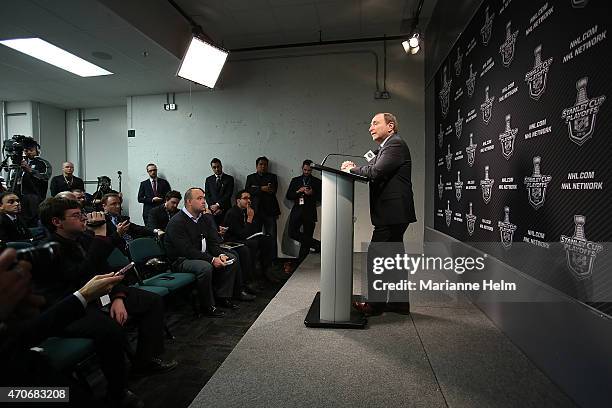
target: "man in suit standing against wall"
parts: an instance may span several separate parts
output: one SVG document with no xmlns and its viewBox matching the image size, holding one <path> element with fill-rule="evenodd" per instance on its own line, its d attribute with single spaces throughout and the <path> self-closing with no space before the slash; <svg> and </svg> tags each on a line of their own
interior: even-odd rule
<svg viewBox="0 0 612 408">
<path fill-rule="evenodd" d="M 276 196 L 278 186 L 277 175 L 268 172 L 269 159 L 264 156 L 256 159 L 256 172 L 247 176 L 245 189 L 250 193 L 254 210 L 258 213 L 261 218 L 263 224 L 264 232 L 273 238 L 274 246 L 274 255 L 276 258 L 277 252 L 277 226 L 276 221 L 280 213 L 280 208 Z"/>
<path fill-rule="evenodd" d="M 74 164 L 71 162 L 64 162 L 62 166 L 63 175 L 54 176 L 51 180 L 50 184 L 50 188 L 51 196 L 54 196 L 61 192 L 66 191 L 71 191 L 77 189 L 85 191 L 84 182 L 81 178 L 74 176 Z"/>
<path fill-rule="evenodd" d="M 375 280 L 371 270 L 372 259 L 375 255 L 392 256 L 396 253 L 404 253 L 403 236 L 409 224 L 416 221 L 411 180 L 411 155 L 408 147 L 398 134 L 398 123 L 396 117 L 389 113 L 378 113 L 373 117 L 369 131 L 374 141 L 380 145 L 373 158 L 368 165 L 357 167 L 352 161 L 346 161 L 341 165 L 342 170 L 367 177 L 369 181 L 370 209 L 371 220 L 374 228 L 368 253 L 368 292 L 373 292 L 371 284 Z M 386 292 L 386 301 L 355 302 L 354 307 L 368 315 L 378 315 L 387 310 L 408 315 L 410 308 L 407 298 L 407 292 Z M 375 297 L 368 293 L 369 300 Z"/>
<path fill-rule="evenodd" d="M 147 172 L 149 175 L 149 179 L 142 181 L 139 188 L 138 197 L 138 202 L 143 204 L 143 219 L 145 224 L 146 224 L 149 211 L 153 208 L 163 203 L 165 194 L 172 190 L 171 189 L 170 184 L 164 179 L 157 177 L 157 166 L 150 162 L 146 167 Z"/>
<path fill-rule="evenodd" d="M 210 163 L 214 174 L 206 178 L 205 183 L 205 193 L 207 202 L 217 224 L 218 225 L 222 224 L 226 213 L 232 206 L 232 199 L 234 187 L 234 178 L 230 175 L 223 173 L 223 169 L 221 161 L 217 158 L 213 158 Z"/>
<path fill-rule="evenodd" d="M 317 219 L 317 202 L 321 202 L 321 180 L 312 175 L 312 160 L 305 160 L 302 165 L 302 175 L 292 178 L 286 194 L 286 198 L 294 202 L 289 218 L 289 224 L 288 231 L 291 238 L 300 242 L 300 249 L 298 259 L 303 260 L 308 254 L 311 248 L 320 251 L 320 241 L 312 239 Z"/>
</svg>

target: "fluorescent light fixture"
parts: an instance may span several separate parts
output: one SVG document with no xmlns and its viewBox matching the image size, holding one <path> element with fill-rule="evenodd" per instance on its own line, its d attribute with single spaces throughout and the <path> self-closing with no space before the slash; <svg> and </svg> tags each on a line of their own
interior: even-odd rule
<svg viewBox="0 0 612 408">
<path fill-rule="evenodd" d="M 194 36 L 191 41 L 179 68 L 176 76 L 192 81 L 210 88 L 214 88 L 229 53 L 210 44 Z"/>
<path fill-rule="evenodd" d="M 21 39 L 0 40 L 0 43 L 8 47 L 55 66 L 75 74 L 82 77 L 87 77 L 107 75 L 114 74 L 89 62 L 39 38 L 25 38 Z"/>
</svg>

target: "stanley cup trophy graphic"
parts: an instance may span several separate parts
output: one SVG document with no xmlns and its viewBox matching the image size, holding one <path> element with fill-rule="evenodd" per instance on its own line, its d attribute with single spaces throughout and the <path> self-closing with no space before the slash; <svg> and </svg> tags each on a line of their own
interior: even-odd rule
<svg viewBox="0 0 612 408">
<path fill-rule="evenodd" d="M 530 97 L 536 100 L 540 98 L 546 88 L 547 74 L 554 58 L 551 57 L 543 62 L 541 56 L 542 46 L 538 45 L 534 51 L 535 60 L 534 61 L 534 68 L 525 75 L 525 80 L 528 84 Z"/>
<path fill-rule="evenodd" d="M 452 163 L 452 159 L 453 155 L 451 152 L 450 143 L 448 146 L 446 157 L 445 155 L 446 160 L 447 170 L 450 171 L 451 169 Z"/>
<path fill-rule="evenodd" d="M 514 232 L 517 228 L 517 226 L 511 223 L 509 219 L 510 208 L 507 205 L 504 209 L 504 221 L 499 221 L 498 225 L 500 232 L 500 238 L 502 245 L 505 249 L 509 249 L 512 245 Z"/>
<path fill-rule="evenodd" d="M 537 156 L 533 158 L 533 172 L 532 176 L 527 176 L 524 180 L 528 193 L 529 202 L 536 211 L 544 204 L 548 182 L 549 183 L 553 177 L 549 175 L 541 175 L 540 168 L 541 158 Z"/>
<path fill-rule="evenodd" d="M 567 264 L 568 267 L 575 277 L 579 280 L 590 278 L 592 274 L 592 269 L 596 255 L 603 249 L 603 245 L 587 240 L 585 236 L 584 227 L 586 217 L 582 215 L 574 215 L 574 220 L 575 226 L 574 235 L 570 237 L 562 235 L 560 241 L 563 245 L 566 252 Z"/>
<path fill-rule="evenodd" d="M 451 221 L 452 211 L 450 208 L 450 200 L 447 200 L 447 208 L 445 211 L 445 218 L 447 226 L 450 227 Z"/>
<path fill-rule="evenodd" d="M 443 144 L 443 139 L 444 133 L 442 128 L 442 124 L 439 124 L 439 133 L 437 134 L 438 144 L 438 145 L 441 149 Z"/>
<path fill-rule="evenodd" d="M 459 170 L 457 173 L 457 181 L 453 184 L 455 185 L 455 189 L 457 201 L 460 201 L 462 195 L 462 191 L 463 183 L 461 180 L 461 173 Z"/>
<path fill-rule="evenodd" d="M 509 113 L 505 118 L 505 131 L 499 135 L 499 139 L 501 143 L 503 157 L 507 160 L 512 156 L 514 149 L 514 144 L 518 128 L 511 129 L 510 123 L 511 117 Z"/>
<path fill-rule="evenodd" d="M 440 175 L 439 178 L 439 183 L 437 187 L 438 189 L 438 193 L 439 199 L 443 199 L 442 198 L 444 187 L 444 185 L 442 181 L 442 175 Z"/>
<path fill-rule="evenodd" d="M 505 67 L 509 67 L 512 62 L 514 56 L 515 46 L 516 41 L 518 34 L 518 30 L 513 33 L 511 31 L 511 20 L 506 25 L 506 38 L 504 42 L 500 47 L 499 51 L 502 56 L 502 62 Z"/>
<path fill-rule="evenodd" d="M 460 108 L 457 111 L 457 120 L 455 123 L 455 127 L 457 139 L 460 139 L 462 133 L 462 129 L 464 118 L 461 117 Z"/>
<path fill-rule="evenodd" d="M 473 144 L 473 135 L 474 134 L 470 133 L 469 138 L 470 142 L 468 146 L 466 148 L 467 160 L 469 167 L 472 167 L 474 163 L 475 155 L 477 144 Z"/>
<path fill-rule="evenodd" d="M 488 124 L 491 118 L 492 114 L 492 108 L 495 97 L 493 96 L 489 97 L 489 86 L 485 86 L 485 101 L 481 104 L 480 108 L 482 113 L 482 118 L 485 123 Z"/>
<path fill-rule="evenodd" d="M 473 206 L 471 201 L 469 204 L 469 214 L 466 214 L 466 218 L 467 228 L 469 235 L 470 236 L 472 236 L 474 231 L 475 222 L 477 217 L 473 214 L 472 210 Z"/>
<path fill-rule="evenodd" d="M 491 15 L 489 13 L 489 7 L 487 4 L 485 11 L 485 21 L 483 26 L 481 30 L 482 41 L 485 46 L 488 45 L 491 36 L 493 20 L 495 15 L 495 13 Z"/>
<path fill-rule="evenodd" d="M 457 50 L 457 58 L 454 65 L 455 69 L 455 73 L 457 77 L 460 76 L 462 68 L 462 62 L 463 56 L 460 52 L 460 48 L 458 45 Z"/>
<path fill-rule="evenodd" d="M 469 98 L 473 96 L 475 83 L 476 74 L 472 69 L 472 65 L 470 62 L 469 69 L 470 73 L 468 79 L 465 81 L 468 94 Z"/>
<path fill-rule="evenodd" d="M 604 102 L 606 97 L 602 95 L 596 98 L 589 99 L 587 95 L 586 89 L 588 81 L 588 77 L 584 77 L 577 81 L 576 85 L 577 93 L 576 101 L 574 106 L 563 110 L 562 117 L 568 125 L 569 139 L 580 146 L 590 139 L 594 132 L 596 117 L 600 107 Z"/>
<path fill-rule="evenodd" d="M 485 177 L 482 181 L 481 179 L 480 182 L 482 193 L 483 201 L 487 204 L 489 203 L 491 198 L 492 192 L 492 187 L 494 183 L 494 179 L 490 179 L 489 176 L 489 167 L 487 164 L 484 169 L 485 171 Z"/>
<path fill-rule="evenodd" d="M 441 106 L 441 112 L 444 119 L 448 115 L 450 90 L 452 82 L 452 78 L 449 80 L 447 80 L 447 68 L 448 67 L 444 66 L 443 71 L 443 77 L 442 88 L 439 93 L 439 95 Z"/>
</svg>

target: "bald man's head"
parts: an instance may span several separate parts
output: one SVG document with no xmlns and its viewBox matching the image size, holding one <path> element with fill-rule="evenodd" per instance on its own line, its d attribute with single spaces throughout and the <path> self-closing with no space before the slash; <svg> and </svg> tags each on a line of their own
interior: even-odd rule
<svg viewBox="0 0 612 408">
<path fill-rule="evenodd" d="M 74 164 L 71 162 L 65 162 L 62 164 L 62 168 L 64 175 L 64 176 L 68 177 L 72 177 L 72 176 L 74 172 Z"/>
</svg>

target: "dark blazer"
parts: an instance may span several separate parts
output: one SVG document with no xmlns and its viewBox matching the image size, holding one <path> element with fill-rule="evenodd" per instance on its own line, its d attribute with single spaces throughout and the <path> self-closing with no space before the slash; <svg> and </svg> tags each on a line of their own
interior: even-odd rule
<svg viewBox="0 0 612 408">
<path fill-rule="evenodd" d="M 127 243 L 123 238 L 118 235 L 116 225 L 113 223 L 111 214 L 106 214 L 106 219 L 107 235 L 111 240 L 114 246 L 126 254 L 127 254 Z M 131 222 L 127 232 L 133 240 L 134 239 L 144 237 L 155 237 L 157 234 L 152 229 Z M 120 216 L 118 218 L 118 222 L 121 222 L 128 217 Z"/>
<path fill-rule="evenodd" d="M 7 322 L 7 331 L 0 331 L 0 360 L 3 366 L 0 372 L 0 384 L 6 385 L 15 380 L 15 372 L 26 374 L 29 367 L 27 365 L 29 360 L 24 353 L 28 353 L 29 349 L 50 336 L 59 335 L 64 328 L 85 315 L 85 309 L 76 296 L 71 294 L 41 314 L 28 320 L 12 319 Z"/>
<path fill-rule="evenodd" d="M 29 230 L 23 222 L 17 217 L 16 221 L 12 221 L 6 214 L 0 214 L 0 240 L 4 242 L 9 242 L 29 240 L 32 236 Z"/>
<path fill-rule="evenodd" d="M 172 216 L 176 215 L 177 211 L 171 214 L 167 212 L 164 204 L 160 204 L 162 205 L 157 206 L 150 210 L 146 223 L 146 227 L 152 229 L 160 229 L 165 231 L 169 221 Z"/>
<path fill-rule="evenodd" d="M 148 214 L 151 209 L 160 204 L 154 204 L 152 200 L 154 196 L 150 178 L 141 182 L 138 193 L 138 202 L 143 204 L 143 219 L 146 221 Z M 171 190 L 170 184 L 164 179 L 157 177 L 157 197 L 164 198 L 166 194 Z"/>
<path fill-rule="evenodd" d="M 65 191 L 71 191 L 72 189 L 76 189 L 85 190 L 83 181 L 81 178 L 74 176 L 72 178 L 72 182 L 69 186 L 63 175 L 59 175 L 53 177 L 50 182 L 50 192 L 52 197 L 59 193 Z"/>
<path fill-rule="evenodd" d="M 286 194 L 286 198 L 294 202 L 294 205 L 291 211 L 294 212 L 302 212 L 301 217 L 306 221 L 310 221 L 317 222 L 317 202 L 321 202 L 321 194 L 322 184 L 321 180 L 311 175 L 307 180 L 308 185 L 312 188 L 313 192 L 312 196 L 301 193 L 296 193 L 304 184 L 304 179 L 302 175 L 294 177 L 291 181 Z M 300 206 L 299 201 L 300 196 L 304 198 L 304 204 Z"/>
<path fill-rule="evenodd" d="M 186 259 L 192 260 L 197 259 L 204 260 L 212 263 L 212 257 L 220 255 L 223 251 L 220 245 L 221 241 L 210 217 L 202 215 L 199 219 L 197 224 L 190 219 L 183 211 L 179 211 L 176 215 L 172 217 L 168 223 L 165 236 L 165 246 L 167 254 L 171 261 L 179 265 Z M 206 252 L 201 252 L 202 242 L 202 238 L 206 238 Z"/>
<path fill-rule="evenodd" d="M 389 225 L 416 222 L 411 179 L 411 155 L 408 147 L 398 134 L 394 134 L 387 139 L 383 147 L 378 150 L 376 156 L 370 164 L 352 169 L 352 173 L 368 177 L 369 181 L 370 205 L 371 220 L 373 225 Z"/>
<path fill-rule="evenodd" d="M 262 232 L 262 223 L 256 212 L 252 223 L 246 223 L 246 211 L 234 205 L 225 215 L 224 224 L 228 229 L 225 234 L 225 239 L 228 241 L 244 241 L 248 237 L 258 232 Z"/>
<path fill-rule="evenodd" d="M 276 196 L 278 185 L 277 176 L 272 173 L 265 173 L 261 175 L 255 173 L 248 175 L 244 188 L 251 194 L 252 204 L 253 208 L 262 216 L 276 216 L 280 215 L 280 208 Z M 268 193 L 261 191 L 261 187 L 266 185 L 269 183 L 271 184 L 273 191 L 272 193 Z"/>
<path fill-rule="evenodd" d="M 114 248 L 110 240 L 103 237 L 95 237 L 88 233 L 83 233 L 78 240 L 67 239 L 57 234 L 52 234 L 48 241 L 60 243 L 60 256 L 56 264 L 39 274 L 33 276 L 35 291 L 45 297 L 47 306 L 52 305 L 80 288 L 95 275 L 108 272 L 109 268 L 107 260 Z M 112 294 L 123 285 L 119 284 L 114 287 Z"/>
<path fill-rule="evenodd" d="M 224 213 L 232 207 L 234 187 L 234 178 L 231 176 L 223 173 L 221 177 L 221 187 L 217 189 L 216 176 L 214 174 L 206 178 L 205 183 L 205 188 L 206 200 L 209 206 L 218 203 L 221 207 Z"/>
</svg>

